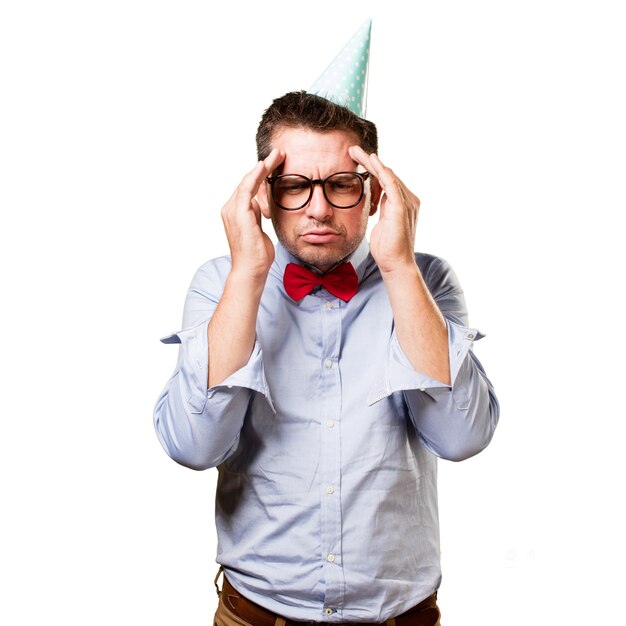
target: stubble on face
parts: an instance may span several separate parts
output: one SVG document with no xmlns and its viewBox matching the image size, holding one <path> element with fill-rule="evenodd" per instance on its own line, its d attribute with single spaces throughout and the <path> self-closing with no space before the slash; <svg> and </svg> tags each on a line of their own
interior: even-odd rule
<svg viewBox="0 0 626 626">
<path fill-rule="evenodd" d="M 361 211 L 364 215 L 362 228 L 347 238 L 347 228 L 335 221 L 334 217 L 327 221 L 321 222 L 311 218 L 291 229 L 284 223 L 275 218 L 276 212 L 282 209 L 273 206 L 272 217 L 272 223 L 278 239 L 287 251 L 303 263 L 311 265 L 322 271 L 327 271 L 342 261 L 354 252 L 366 235 L 368 217 L 371 203 L 369 185 L 367 185 L 362 208 L 355 207 L 351 209 L 334 209 L 334 211 Z M 310 244 L 303 241 L 301 237 L 307 233 L 323 228 L 333 230 L 339 237 L 339 241 L 335 244 Z"/>
</svg>

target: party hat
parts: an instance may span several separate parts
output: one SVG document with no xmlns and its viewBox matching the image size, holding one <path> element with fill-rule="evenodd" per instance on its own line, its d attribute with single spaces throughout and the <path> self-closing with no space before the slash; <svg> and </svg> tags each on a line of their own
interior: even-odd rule
<svg viewBox="0 0 626 626">
<path fill-rule="evenodd" d="M 308 91 L 308 93 L 316 94 L 349 109 L 359 116 L 364 118 L 366 109 L 368 72 L 371 28 L 372 20 L 368 19 L 358 30 Z"/>
</svg>

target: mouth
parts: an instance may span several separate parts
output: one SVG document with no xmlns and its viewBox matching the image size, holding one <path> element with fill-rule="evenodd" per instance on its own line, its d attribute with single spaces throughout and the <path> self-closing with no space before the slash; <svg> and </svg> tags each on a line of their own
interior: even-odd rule
<svg viewBox="0 0 626 626">
<path fill-rule="evenodd" d="M 339 234 L 333 230 L 327 229 L 314 229 L 305 232 L 299 237 L 306 242 L 314 244 L 319 243 L 327 243 L 335 241 L 339 238 Z"/>
</svg>

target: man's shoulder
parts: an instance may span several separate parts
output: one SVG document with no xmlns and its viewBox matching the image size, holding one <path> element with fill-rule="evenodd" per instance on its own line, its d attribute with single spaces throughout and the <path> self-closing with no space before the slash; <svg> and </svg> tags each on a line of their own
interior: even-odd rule
<svg viewBox="0 0 626 626">
<path fill-rule="evenodd" d="M 203 263 L 196 271 L 192 280 L 192 286 L 207 285 L 207 284 L 220 285 L 224 284 L 232 268 L 232 258 L 228 255 L 211 259 Z"/>
<path fill-rule="evenodd" d="M 432 291 L 437 289 L 444 285 L 457 284 L 458 282 L 456 275 L 451 266 L 444 258 L 429 253 L 417 252 L 415 254 L 416 262 L 428 287 Z"/>
<path fill-rule="evenodd" d="M 417 265 L 426 283 L 430 286 L 453 274 L 450 264 L 443 258 L 430 253 L 420 252 L 414 252 Z M 380 271 L 370 252 L 366 261 L 365 278 L 377 273 Z"/>
<path fill-rule="evenodd" d="M 223 268 L 227 268 L 229 271 L 232 266 L 232 260 L 230 255 L 225 255 L 213 258 L 206 261 L 198 268 L 198 271 L 219 271 Z"/>
<path fill-rule="evenodd" d="M 415 257 L 419 267 L 422 268 L 436 267 L 447 264 L 445 260 L 442 258 L 433 254 L 423 252 L 419 252 L 415 251 Z"/>
<path fill-rule="evenodd" d="M 438 274 L 447 272 L 450 268 L 449 263 L 443 258 L 433 254 L 422 252 L 415 252 L 415 257 L 417 265 L 424 276 L 432 274 Z"/>
<path fill-rule="evenodd" d="M 415 260 L 426 283 L 432 294 L 453 291 L 460 291 L 460 286 L 458 278 L 450 263 L 444 259 L 438 256 L 424 252 L 415 252 Z"/>
</svg>

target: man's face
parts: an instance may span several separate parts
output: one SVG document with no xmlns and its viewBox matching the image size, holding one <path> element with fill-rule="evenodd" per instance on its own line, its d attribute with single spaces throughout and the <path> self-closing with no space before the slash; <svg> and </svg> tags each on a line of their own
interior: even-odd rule
<svg viewBox="0 0 626 626">
<path fill-rule="evenodd" d="M 265 190 L 272 221 L 278 238 L 288 251 L 302 261 L 313 265 L 324 272 L 353 252 L 365 236 L 369 216 L 375 214 L 380 194 L 376 180 L 370 193 L 370 182 L 366 180 L 366 193 L 358 205 L 348 209 L 338 209 L 329 204 L 320 185 L 314 185 L 313 195 L 309 203 L 303 208 L 293 211 L 284 210 L 274 204 L 267 182 Z M 351 133 L 343 131 L 334 131 L 323 133 L 301 128 L 284 128 L 277 131 L 272 140 L 272 147 L 282 149 L 286 154 L 285 162 L 276 174 L 300 174 L 313 179 L 323 179 L 337 172 L 357 171 L 357 165 L 348 154 L 348 147 L 357 144 L 357 138 Z"/>
</svg>

